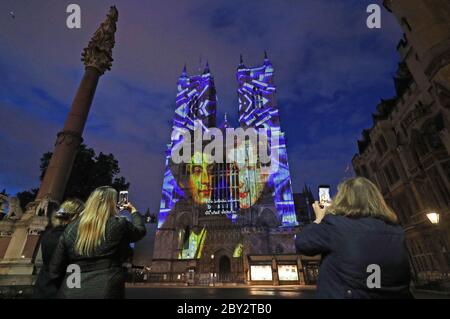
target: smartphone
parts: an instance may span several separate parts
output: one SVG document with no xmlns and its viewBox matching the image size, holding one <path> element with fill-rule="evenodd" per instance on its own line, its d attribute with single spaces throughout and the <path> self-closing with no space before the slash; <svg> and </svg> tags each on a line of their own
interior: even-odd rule
<svg viewBox="0 0 450 319">
<path fill-rule="evenodd" d="M 124 208 L 124 204 L 128 203 L 128 196 L 129 192 L 127 191 L 121 191 L 119 192 L 118 205 L 119 209 L 123 210 Z"/>
<path fill-rule="evenodd" d="M 320 185 L 319 188 L 319 204 L 321 207 L 325 207 L 330 205 L 331 203 L 330 190 L 330 186 L 328 185 Z"/>
</svg>

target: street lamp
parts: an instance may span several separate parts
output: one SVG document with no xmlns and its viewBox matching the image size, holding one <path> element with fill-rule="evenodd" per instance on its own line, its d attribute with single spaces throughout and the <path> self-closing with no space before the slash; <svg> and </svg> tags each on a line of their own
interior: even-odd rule
<svg viewBox="0 0 450 319">
<path fill-rule="evenodd" d="M 425 214 L 429 222 L 433 225 L 437 226 L 440 220 L 440 214 L 435 212 L 436 211 L 429 211 L 431 212 Z M 415 279 L 416 282 L 418 273 L 414 263 L 413 258 L 409 249 L 407 249 L 407 250 L 413 270 Z M 428 221 L 424 219 L 409 227 L 405 228 L 405 231 L 407 231 L 414 228 L 427 222 Z"/>
<path fill-rule="evenodd" d="M 214 254 L 211 254 L 211 285 L 214 286 L 214 256 L 215 258 Z"/>
<path fill-rule="evenodd" d="M 426 215 L 429 220 L 432 224 L 436 224 L 435 225 L 439 223 L 440 218 L 440 214 L 435 212 L 429 212 L 431 213 L 427 213 Z"/>
</svg>

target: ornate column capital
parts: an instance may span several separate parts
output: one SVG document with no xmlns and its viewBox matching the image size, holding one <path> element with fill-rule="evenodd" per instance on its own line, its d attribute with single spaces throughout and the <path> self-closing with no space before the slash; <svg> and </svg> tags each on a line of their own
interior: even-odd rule
<svg viewBox="0 0 450 319">
<path fill-rule="evenodd" d="M 105 21 L 100 26 L 94 34 L 86 48 L 84 48 L 82 55 L 82 60 L 86 68 L 89 67 L 94 67 L 102 74 L 107 70 L 111 69 L 113 59 L 112 56 L 112 49 L 115 44 L 116 23 L 118 19 L 118 12 L 115 6 L 112 5 Z"/>
</svg>

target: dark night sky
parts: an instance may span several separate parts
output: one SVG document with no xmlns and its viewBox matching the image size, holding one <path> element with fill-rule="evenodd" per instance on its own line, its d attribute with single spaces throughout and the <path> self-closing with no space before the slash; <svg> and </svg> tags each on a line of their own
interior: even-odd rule
<svg viewBox="0 0 450 319">
<path fill-rule="evenodd" d="M 282 127 L 286 133 L 294 191 L 300 191 L 305 182 L 315 189 L 319 183 L 329 183 L 333 187 L 352 172 L 344 172 L 356 150 L 356 142 L 363 128 L 371 127 L 371 115 L 380 99 L 394 95 L 393 77 L 399 59 L 395 48 L 401 36 L 401 30 L 394 17 L 383 8 L 381 29 L 370 30 L 366 26 L 366 5 L 382 1 L 370 0 L 332 1 L 328 0 L 244 1 L 217 0 L 213 1 L 143 1 L 117 0 L 113 3 L 100 0 L 61 1 L 1 0 L 0 8 L 0 188 L 11 194 L 39 185 L 39 159 L 43 153 L 53 149 L 56 133 L 61 129 L 83 72 L 81 52 L 112 4 L 116 4 L 119 14 L 113 69 L 101 78 L 84 134 L 85 143 L 99 152 L 112 153 L 118 158 L 123 174 L 131 183 L 130 196 L 142 210 L 149 206 L 152 211 L 158 210 L 161 193 L 165 146 L 170 138 L 170 123 L 175 107 L 176 81 L 186 61 L 190 75 L 198 71 L 200 58 L 204 62 L 208 59 L 217 87 L 219 122 L 226 111 L 233 123 L 237 124 L 237 101 L 235 72 L 241 52 L 248 67 L 262 63 L 264 49 L 274 65 Z M 76 2 L 82 8 L 82 29 L 68 29 L 65 25 L 67 4 Z M 15 20 L 9 15 L 12 10 L 15 14 Z"/>
</svg>

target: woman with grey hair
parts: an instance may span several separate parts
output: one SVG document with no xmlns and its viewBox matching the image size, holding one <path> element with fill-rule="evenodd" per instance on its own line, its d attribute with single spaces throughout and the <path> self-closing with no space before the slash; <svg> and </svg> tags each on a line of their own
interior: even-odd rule
<svg viewBox="0 0 450 319">
<path fill-rule="evenodd" d="M 51 222 L 51 226 L 43 235 L 41 241 L 41 246 L 43 265 L 35 284 L 33 297 L 39 299 L 50 299 L 55 298 L 59 288 L 59 283 L 51 282 L 49 275 L 49 264 L 60 237 L 63 233 L 67 225 L 78 217 L 85 207 L 83 202 L 78 199 L 71 199 L 65 201 L 60 207 L 60 208 L 51 214 L 50 218 Z"/>
<path fill-rule="evenodd" d="M 296 244 L 298 252 L 305 255 L 322 255 L 317 286 L 317 298 L 357 299 L 388 298 L 408 298 L 413 297 L 409 291 L 410 277 L 410 270 L 404 232 L 398 221 L 396 214 L 389 208 L 377 187 L 368 179 L 361 177 L 356 177 L 341 183 L 338 187 L 338 192 L 329 207 L 321 207 L 317 201 L 313 206 L 316 216 L 315 222 L 305 227 L 296 237 Z"/>
</svg>

